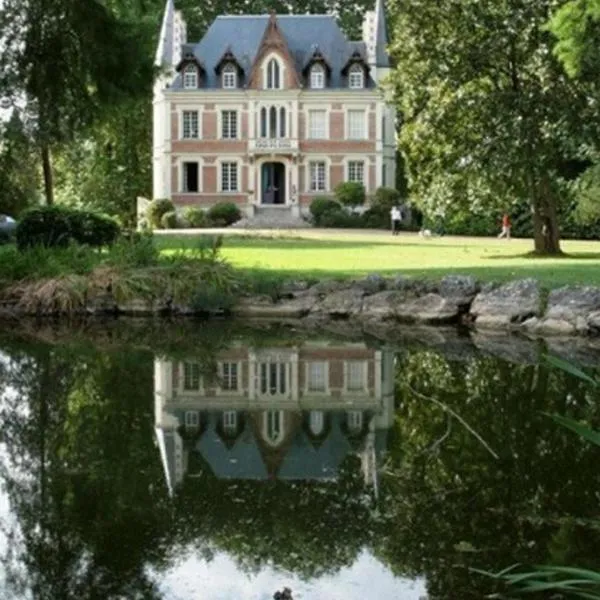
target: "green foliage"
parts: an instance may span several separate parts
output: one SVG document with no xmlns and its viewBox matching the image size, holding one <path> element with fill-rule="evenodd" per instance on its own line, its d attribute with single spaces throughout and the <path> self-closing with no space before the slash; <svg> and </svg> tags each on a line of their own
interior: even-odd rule
<svg viewBox="0 0 600 600">
<path fill-rule="evenodd" d="M 318 223 L 318 227 L 329 228 L 359 228 L 363 226 L 363 220 L 361 215 L 354 213 L 352 213 L 342 207 L 338 208 L 340 209 L 330 210 L 322 215 Z"/>
<path fill-rule="evenodd" d="M 228 226 L 240 220 L 242 215 L 240 209 L 236 204 L 228 202 L 221 202 L 212 206 L 208 211 L 207 215 L 210 222 L 216 226 Z"/>
<path fill-rule="evenodd" d="M 316 197 L 311 203 L 309 209 L 315 225 L 319 226 L 322 218 L 327 213 L 340 210 L 342 208 L 340 203 L 329 197 Z"/>
<path fill-rule="evenodd" d="M 399 206 L 402 202 L 402 197 L 399 191 L 393 188 L 379 187 L 376 191 L 372 203 L 372 207 L 378 207 L 380 206 L 390 211 L 392 207 Z"/>
<path fill-rule="evenodd" d="M 160 220 L 161 227 L 164 229 L 175 229 L 179 227 L 180 223 L 177 212 L 173 210 L 163 214 Z"/>
<path fill-rule="evenodd" d="M 209 227 L 209 220 L 207 215 L 204 210 L 194 206 L 190 206 L 185 209 L 184 214 L 184 218 L 188 226 L 192 228 L 202 228 Z"/>
<path fill-rule="evenodd" d="M 152 228 L 160 228 L 162 225 L 161 221 L 164 214 L 175 211 L 174 205 L 170 199 L 154 199 L 147 208 L 146 216 L 149 223 Z"/>
<path fill-rule="evenodd" d="M 85 211 L 80 211 L 58 206 L 48 206 L 32 209 L 24 214 L 18 225 L 16 236 L 19 249 L 25 249 L 33 246 L 58 247 L 66 247 L 72 243 L 100 247 L 111 244 L 116 239 L 120 232 L 119 225 L 112 218 Z"/>
<path fill-rule="evenodd" d="M 363 184 L 356 182 L 342 182 L 336 186 L 334 193 L 336 198 L 342 205 L 353 208 L 354 207 L 361 206 L 365 203 L 366 197 L 365 189 Z"/>
</svg>

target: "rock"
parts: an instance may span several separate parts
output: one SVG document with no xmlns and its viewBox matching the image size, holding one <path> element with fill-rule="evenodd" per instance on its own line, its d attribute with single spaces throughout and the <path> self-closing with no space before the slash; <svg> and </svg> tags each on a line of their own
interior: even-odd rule
<svg viewBox="0 0 600 600">
<path fill-rule="evenodd" d="M 312 294 L 322 296 L 343 290 L 347 289 L 349 286 L 348 282 L 333 280 L 326 280 L 321 282 L 320 282 L 313 286 L 308 290 Z"/>
<path fill-rule="evenodd" d="M 477 294 L 481 289 L 474 277 L 461 275 L 449 275 L 442 279 L 439 292 L 442 297 L 450 299 L 458 305 L 462 307 L 470 305 Z"/>
<path fill-rule="evenodd" d="M 118 303 L 118 312 L 125 315 L 132 315 L 132 316 L 153 314 L 155 312 L 156 308 L 152 301 L 138 298 L 135 298 L 129 301 Z"/>
<path fill-rule="evenodd" d="M 271 297 L 267 296 L 250 296 L 241 299 L 232 309 L 232 314 L 237 316 L 254 317 L 267 317 L 272 315 L 275 305 Z"/>
<path fill-rule="evenodd" d="M 547 352 L 552 355 L 555 355 L 576 366 L 592 367 L 596 368 L 600 361 L 600 342 L 588 337 L 560 336 L 555 336 L 548 339 L 546 343 L 547 347 Z"/>
<path fill-rule="evenodd" d="M 562 321 L 570 325 L 579 333 L 586 333 L 594 328 L 593 321 L 590 323 L 590 316 L 600 310 L 600 288 L 588 286 L 567 286 L 551 291 L 548 298 L 548 305 L 544 321 Z"/>
<path fill-rule="evenodd" d="M 591 333 L 598 334 L 600 333 L 600 311 L 593 311 L 588 315 L 587 320 L 587 324 L 589 329 Z"/>
<path fill-rule="evenodd" d="M 470 313 L 473 317 L 478 328 L 484 327 L 492 329 L 505 328 L 515 324 L 520 324 L 534 316 L 538 316 L 540 311 L 541 295 L 538 282 L 532 279 L 524 279 L 511 282 L 492 289 L 487 288 L 478 293 L 471 306 Z"/>
<path fill-rule="evenodd" d="M 477 331 L 472 334 L 472 339 L 476 347 L 485 353 L 499 358 L 508 362 L 519 364 L 537 364 L 539 361 L 539 352 L 537 342 L 518 335 L 505 332 L 488 332 L 484 333 Z"/>
<path fill-rule="evenodd" d="M 422 297 L 412 299 L 406 302 L 395 305 L 394 309 L 396 319 L 406 322 L 415 322 L 429 324 L 445 324 L 457 321 L 459 313 L 457 305 L 453 302 L 434 293 L 429 293 Z"/>
<path fill-rule="evenodd" d="M 301 318 L 307 316 L 315 306 L 318 300 L 316 296 L 306 295 L 289 300 L 283 300 L 272 305 L 270 309 L 272 313 L 271 316 L 281 318 Z"/>
<path fill-rule="evenodd" d="M 378 274 L 370 274 L 363 279 L 357 280 L 352 283 L 352 287 L 360 289 L 366 294 L 375 294 L 382 291 L 386 289 L 387 283 L 385 278 Z"/>
<path fill-rule="evenodd" d="M 363 302 L 363 291 L 355 288 L 351 288 L 334 292 L 327 295 L 319 304 L 314 307 L 315 311 L 326 314 L 333 317 L 341 317 L 356 316 L 362 312 Z"/>
<path fill-rule="evenodd" d="M 394 290 L 405 291 L 409 291 L 414 290 L 415 285 L 415 281 L 412 279 L 402 275 L 398 275 L 391 280 L 388 284 L 389 289 Z"/>
<path fill-rule="evenodd" d="M 86 306 L 86 311 L 91 314 L 101 314 L 116 313 L 118 310 L 117 302 L 110 292 L 103 292 L 88 299 Z"/>
<path fill-rule="evenodd" d="M 396 291 L 384 291 L 364 298 L 362 311 L 363 317 L 375 319 L 390 319 L 395 317 L 395 306 L 400 303 L 406 301 L 406 294 Z"/>
<path fill-rule="evenodd" d="M 549 319 L 541 319 L 534 317 L 527 320 L 523 323 L 523 328 L 529 332 L 538 335 L 572 335 L 576 333 L 575 326 L 563 320 Z"/>
<path fill-rule="evenodd" d="M 309 290 L 311 286 L 309 282 L 305 280 L 291 280 L 283 283 L 280 290 L 280 295 L 283 297 L 295 297 L 299 294 L 304 294 Z"/>
</svg>

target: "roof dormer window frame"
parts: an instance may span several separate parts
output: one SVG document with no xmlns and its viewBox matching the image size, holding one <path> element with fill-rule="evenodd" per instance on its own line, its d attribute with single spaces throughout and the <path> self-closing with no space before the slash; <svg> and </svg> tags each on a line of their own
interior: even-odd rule
<svg viewBox="0 0 600 600">
<path fill-rule="evenodd" d="M 197 65 L 190 63 L 183 68 L 182 76 L 184 89 L 198 89 L 199 85 L 199 71 Z"/>
<path fill-rule="evenodd" d="M 365 70 L 362 64 L 358 63 L 354 63 L 349 69 L 348 74 L 348 87 L 351 89 L 364 89 L 365 85 Z"/>
<path fill-rule="evenodd" d="M 264 59 L 262 68 L 263 74 L 263 88 L 266 90 L 279 90 L 283 89 L 283 84 L 285 73 L 285 66 L 280 56 L 275 53 L 271 53 Z"/>
<path fill-rule="evenodd" d="M 221 76 L 222 80 L 222 85 L 223 89 L 236 89 L 238 86 L 238 69 L 233 62 L 230 62 L 225 64 L 222 70 Z"/>
<path fill-rule="evenodd" d="M 310 89 L 324 89 L 326 85 L 326 70 L 324 66 L 320 63 L 316 63 L 311 66 L 310 71 Z"/>
</svg>

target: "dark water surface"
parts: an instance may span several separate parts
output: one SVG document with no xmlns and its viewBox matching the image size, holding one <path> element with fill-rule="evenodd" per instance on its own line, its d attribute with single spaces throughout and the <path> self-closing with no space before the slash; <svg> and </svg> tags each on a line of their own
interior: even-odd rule
<svg viewBox="0 0 600 600">
<path fill-rule="evenodd" d="M 354 335 L 351 326 L 335 331 L 216 324 L 140 322 L 74 326 L 70 329 L 34 324 L 0 332 L 0 599 L 63 599 L 270 600 L 276 591 L 291 587 L 294 600 L 478 599 L 497 590 L 492 581 L 471 569 L 496 571 L 518 562 L 600 567 L 600 451 L 553 423 L 544 413 L 558 413 L 597 422 L 599 414 L 598 392 L 580 379 L 547 367 L 541 355 L 553 349 L 507 337 L 475 341 L 456 332 L 387 331 L 386 341 Z M 594 363 L 597 357 L 580 344 L 575 355 Z"/>
</svg>

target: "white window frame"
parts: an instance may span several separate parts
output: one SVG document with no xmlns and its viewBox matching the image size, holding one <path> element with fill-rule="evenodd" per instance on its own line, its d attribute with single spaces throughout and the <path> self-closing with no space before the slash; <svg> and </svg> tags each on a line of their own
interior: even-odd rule
<svg viewBox="0 0 600 600">
<path fill-rule="evenodd" d="M 232 63 L 227 63 L 223 68 L 221 73 L 222 83 L 222 89 L 237 89 L 238 85 L 238 78 L 237 67 Z"/>
<path fill-rule="evenodd" d="M 188 139 L 183 137 L 184 131 L 184 112 L 198 112 L 198 138 L 188 138 L 196 141 L 202 139 L 203 135 L 203 105 L 198 105 L 188 104 L 186 105 L 178 105 L 176 110 L 177 116 L 177 120 L 179 127 L 179 139 Z"/>
<path fill-rule="evenodd" d="M 272 446 L 276 446 L 281 443 L 285 435 L 284 426 L 284 415 L 282 410 L 269 410 L 264 412 L 263 417 L 263 436 L 266 442 Z M 277 430 L 275 436 L 271 436 L 271 430 Z"/>
<path fill-rule="evenodd" d="M 355 63 L 350 68 L 348 74 L 348 87 L 351 89 L 364 89 L 365 85 L 365 70 L 363 66 L 359 64 Z"/>
<path fill-rule="evenodd" d="M 203 178 L 204 164 L 202 158 L 194 154 L 179 155 L 177 162 L 178 176 L 178 194 L 188 194 L 193 195 L 202 193 L 203 189 Z M 189 192 L 184 190 L 184 164 L 189 162 L 194 162 L 198 164 L 198 192 Z"/>
<path fill-rule="evenodd" d="M 355 182 L 360 183 L 366 188 L 367 178 L 366 174 L 368 166 L 366 161 L 362 159 L 347 159 L 346 164 L 346 169 L 345 180 L 348 182 Z M 362 176 L 360 179 L 356 177 L 357 172 L 353 173 L 353 169 L 354 171 L 359 164 L 362 168 Z"/>
<path fill-rule="evenodd" d="M 322 435 L 324 431 L 325 427 L 325 418 L 323 410 L 311 410 L 309 416 L 309 428 L 311 433 L 316 436 Z"/>
<path fill-rule="evenodd" d="M 368 361 L 364 360 L 348 360 L 350 361 L 344 361 L 343 375 L 344 373 L 344 392 L 348 394 L 365 394 L 368 390 Z M 358 367 L 362 369 L 362 387 L 359 388 L 352 386 L 352 388 L 349 387 L 350 379 L 350 369 L 353 367 Z"/>
<path fill-rule="evenodd" d="M 199 85 L 199 76 L 198 67 L 194 64 L 189 64 L 184 67 L 182 75 L 183 81 L 183 89 L 198 89 Z"/>
<path fill-rule="evenodd" d="M 256 381 L 256 390 L 259 397 L 289 398 L 291 394 L 292 383 L 291 378 L 291 366 L 289 362 L 284 360 L 265 360 L 258 363 L 256 369 L 257 376 Z M 270 384 L 271 372 L 271 367 L 275 365 L 276 384 L 274 394 L 271 390 Z M 266 391 L 263 392 L 262 377 L 263 366 L 266 366 Z"/>
<path fill-rule="evenodd" d="M 195 429 L 199 428 L 200 424 L 200 418 L 199 411 L 195 411 L 186 411 L 184 416 L 185 428 L 188 429 Z"/>
<path fill-rule="evenodd" d="M 181 111 L 180 132 L 180 139 L 185 140 L 196 140 L 200 139 L 200 133 L 201 123 L 200 125 L 201 114 L 199 110 L 193 109 L 184 109 Z M 196 118 L 196 122 L 195 135 L 186 134 L 186 116 L 194 117 L 194 114 Z M 189 123 L 188 126 L 189 129 Z"/>
<path fill-rule="evenodd" d="M 199 368 L 199 363 L 195 363 L 191 361 L 185 361 L 179 364 L 179 383 L 178 387 L 180 395 L 198 395 L 204 393 L 204 378 L 200 371 L 199 376 L 199 382 L 197 388 L 190 389 L 186 389 L 185 380 L 185 365 L 197 365 Z"/>
<path fill-rule="evenodd" d="M 325 109 L 310 108 L 307 112 L 307 139 L 316 140 L 327 140 L 329 137 L 329 126 L 328 128 L 329 112 Z M 314 127 L 313 118 L 316 114 L 323 116 L 322 127 L 320 128 Z"/>
<path fill-rule="evenodd" d="M 323 157 L 311 157 L 306 166 L 306 192 L 312 194 L 322 194 L 328 192 L 330 187 L 330 161 Z M 324 163 L 325 167 L 324 180 L 324 189 L 312 189 L 312 164 Z"/>
<path fill-rule="evenodd" d="M 225 365 L 236 366 L 236 377 L 237 385 L 235 389 L 228 389 L 221 384 L 219 386 L 218 394 L 236 395 L 242 393 L 242 383 L 241 379 L 242 373 L 242 366 L 241 362 L 235 361 L 223 361 L 218 363 L 218 367 L 219 377 L 221 382 L 225 382 L 226 378 L 225 369 Z"/>
<path fill-rule="evenodd" d="M 362 411 L 353 410 L 355 411 L 347 411 L 347 423 L 348 429 L 352 432 L 359 432 L 363 430 L 364 424 L 364 415 Z"/>
<path fill-rule="evenodd" d="M 222 424 L 223 430 L 227 433 L 237 433 L 238 423 L 238 414 L 236 410 L 232 410 L 222 412 Z"/>
<path fill-rule="evenodd" d="M 272 53 L 267 56 L 263 62 L 262 68 L 263 76 L 263 88 L 266 90 L 280 90 L 284 88 L 283 84 L 285 76 L 285 66 L 282 60 L 278 54 Z M 269 79 L 269 68 L 273 60 L 278 64 L 279 70 L 279 86 L 275 87 L 268 87 Z"/>
<path fill-rule="evenodd" d="M 311 361 L 305 361 L 305 394 L 310 395 L 327 395 L 330 393 L 329 378 L 329 361 L 325 360 Z M 323 367 L 323 389 L 312 389 L 311 384 L 311 367 L 314 365 L 319 365 Z"/>
<path fill-rule="evenodd" d="M 368 112 L 366 108 L 360 107 L 349 107 L 345 113 L 345 137 L 347 140 L 358 141 L 363 141 L 368 139 Z M 362 113 L 363 123 L 362 136 L 356 135 L 356 132 L 351 132 L 351 114 Z"/>
<path fill-rule="evenodd" d="M 218 189 L 220 193 L 227 194 L 239 194 L 241 191 L 241 160 L 234 158 L 223 158 L 218 161 Z M 236 189 L 231 189 L 231 186 L 223 186 L 224 166 L 226 164 L 236 164 Z"/>
<path fill-rule="evenodd" d="M 312 66 L 310 70 L 310 89 L 325 89 L 326 74 L 326 70 L 322 64 L 317 63 Z"/>
<path fill-rule="evenodd" d="M 240 110 L 236 108 L 230 108 L 226 107 L 219 110 L 219 123 L 218 123 L 220 139 L 227 140 L 236 140 L 240 138 Z M 226 137 L 224 134 L 225 118 L 224 113 L 231 113 L 235 115 L 235 136 Z M 231 125 L 229 122 L 229 130 L 231 130 Z"/>
</svg>

